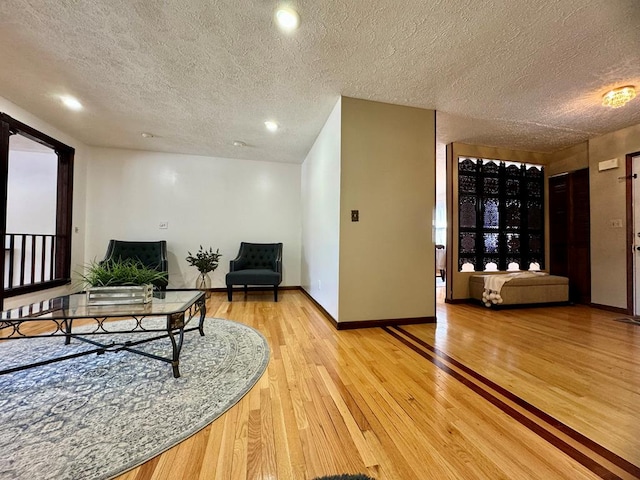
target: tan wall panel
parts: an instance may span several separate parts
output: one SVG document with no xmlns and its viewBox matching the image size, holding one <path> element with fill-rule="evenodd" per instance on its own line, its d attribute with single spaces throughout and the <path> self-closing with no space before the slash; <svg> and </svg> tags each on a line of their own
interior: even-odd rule
<svg viewBox="0 0 640 480">
<path fill-rule="evenodd" d="M 435 316 L 434 244 L 432 234 L 433 213 L 435 206 L 435 111 L 380 103 L 344 97 L 342 106 L 341 188 L 340 223 L 339 321 L 364 321 Z M 351 222 L 351 210 L 360 210 L 360 222 Z"/>
<path fill-rule="evenodd" d="M 625 155 L 640 151 L 640 124 L 589 140 L 590 188 L 591 218 L 591 275 L 592 303 L 621 308 L 627 308 L 626 267 L 626 182 L 617 178 L 625 175 Z M 598 162 L 618 157 L 619 168 L 598 172 Z M 622 228 L 611 227 L 611 220 L 622 220 Z"/>
<path fill-rule="evenodd" d="M 555 152 L 550 155 L 551 159 L 546 169 L 548 176 L 558 175 L 556 174 L 571 172 L 589 167 L 588 142 L 586 141 L 574 146 Z"/>
<path fill-rule="evenodd" d="M 520 150 L 513 150 L 505 148 L 476 145 L 472 145 L 460 143 L 454 143 L 455 153 L 458 156 L 466 156 L 490 159 L 547 165 L 551 159 L 550 155 L 545 153 L 524 151 Z"/>
</svg>

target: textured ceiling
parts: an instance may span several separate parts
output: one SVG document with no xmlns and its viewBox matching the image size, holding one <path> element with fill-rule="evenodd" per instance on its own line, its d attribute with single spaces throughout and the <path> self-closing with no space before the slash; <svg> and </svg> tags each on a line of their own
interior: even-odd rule
<svg viewBox="0 0 640 480">
<path fill-rule="evenodd" d="M 277 1 L 250 0 L 1 0 L 0 5 L 0 95 L 90 145 L 301 163 L 340 95 L 438 110 L 438 144 L 456 141 L 545 152 L 553 151 L 604 133 L 640 123 L 640 98 L 617 111 L 599 106 L 602 94 L 612 87 L 627 84 L 640 85 L 640 0 L 395 0 L 300 0 L 290 3 L 301 14 L 301 29 L 287 36 L 272 24 Z M 73 94 L 87 107 L 81 113 L 62 109 L 57 94 Z M 283 128 L 274 135 L 264 130 L 263 121 L 275 118 Z M 247 148 L 233 147 L 233 140 L 245 141 Z M 156 138 L 143 139 L 140 132 L 152 132 Z"/>
</svg>

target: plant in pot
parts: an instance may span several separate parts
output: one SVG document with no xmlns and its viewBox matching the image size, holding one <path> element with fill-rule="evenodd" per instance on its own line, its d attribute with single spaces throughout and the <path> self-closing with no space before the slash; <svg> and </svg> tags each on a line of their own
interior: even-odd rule
<svg viewBox="0 0 640 480">
<path fill-rule="evenodd" d="M 195 254 L 195 255 L 188 251 L 188 255 L 186 259 L 190 266 L 193 266 L 197 268 L 200 274 L 196 282 L 196 288 L 208 292 L 211 286 L 211 280 L 208 274 L 216 269 L 218 266 L 219 258 L 223 255 L 220 254 L 218 249 L 214 252 L 211 246 L 207 251 L 200 244 L 200 249 Z"/>
<path fill-rule="evenodd" d="M 90 303 L 97 303 L 98 299 L 106 303 L 137 303 L 138 298 L 142 299 L 141 303 L 145 303 L 150 300 L 154 284 L 160 281 L 166 281 L 167 273 L 150 268 L 138 261 L 131 259 L 118 259 L 106 261 L 94 261 L 85 265 L 84 272 L 79 275 L 82 285 L 87 291 Z M 118 289 L 104 287 L 142 287 L 138 289 L 130 288 L 128 292 L 124 288 Z"/>
</svg>

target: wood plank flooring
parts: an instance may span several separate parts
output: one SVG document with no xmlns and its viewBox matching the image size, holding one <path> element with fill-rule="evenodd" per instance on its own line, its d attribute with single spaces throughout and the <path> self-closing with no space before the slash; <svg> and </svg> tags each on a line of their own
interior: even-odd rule
<svg viewBox="0 0 640 480">
<path fill-rule="evenodd" d="M 253 293 L 228 304 L 223 294 L 214 294 L 208 304 L 208 316 L 232 319 L 260 330 L 268 339 L 272 352 L 268 370 L 256 386 L 233 408 L 198 434 L 146 464 L 123 475 L 118 480 L 203 479 L 308 479 L 336 473 L 366 473 L 378 479 L 555 479 L 640 478 L 640 421 L 636 412 L 640 399 L 640 327 L 615 321 L 617 315 L 580 306 L 492 311 L 473 305 L 438 305 L 438 324 L 342 331 L 336 331 L 301 291 L 283 291 L 279 303 L 272 303 L 270 294 Z"/>
<path fill-rule="evenodd" d="M 210 479 L 238 480 L 307 479 L 338 473 L 365 473 L 379 480 L 412 479 L 640 479 L 640 418 L 636 412 L 640 402 L 640 326 L 613 321 L 618 315 L 581 306 L 492 311 L 479 306 L 438 304 L 438 324 L 336 331 L 301 291 L 282 291 L 279 303 L 273 303 L 271 293 L 251 293 L 227 303 L 225 293 L 213 294 L 208 303 L 208 316 L 234 320 L 254 327 L 265 335 L 271 348 L 271 359 L 266 374 L 240 402 L 202 431 L 149 462 L 118 477 L 122 480 Z"/>
</svg>

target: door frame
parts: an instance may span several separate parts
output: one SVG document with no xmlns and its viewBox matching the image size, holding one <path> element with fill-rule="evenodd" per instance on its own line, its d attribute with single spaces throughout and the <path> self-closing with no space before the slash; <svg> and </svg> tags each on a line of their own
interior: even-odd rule
<svg viewBox="0 0 640 480">
<path fill-rule="evenodd" d="M 56 233 L 57 240 L 53 279 L 39 283 L 14 288 L 9 292 L 7 291 L 4 279 L 5 263 L 5 256 L 0 254 L 0 309 L 4 309 L 4 300 L 9 297 L 31 293 L 70 283 L 71 279 L 71 259 L 73 188 L 74 164 L 75 149 L 26 124 L 25 124 L 0 111 L 0 236 L 3 244 L 6 237 L 7 204 L 10 139 L 12 135 L 18 134 L 51 149 L 58 156 L 57 173 Z"/>
<path fill-rule="evenodd" d="M 634 223 L 633 188 L 633 158 L 640 155 L 640 151 L 627 154 L 625 164 L 626 198 L 627 252 L 627 314 L 633 316 L 635 311 L 634 273 Z"/>
</svg>

